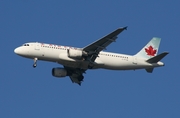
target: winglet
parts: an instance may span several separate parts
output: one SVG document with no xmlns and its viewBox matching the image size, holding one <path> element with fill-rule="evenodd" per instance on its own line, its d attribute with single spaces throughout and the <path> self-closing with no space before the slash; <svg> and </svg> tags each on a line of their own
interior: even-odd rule
<svg viewBox="0 0 180 118">
<path fill-rule="evenodd" d="M 124 27 L 123 29 L 127 30 L 128 26 Z"/>
</svg>

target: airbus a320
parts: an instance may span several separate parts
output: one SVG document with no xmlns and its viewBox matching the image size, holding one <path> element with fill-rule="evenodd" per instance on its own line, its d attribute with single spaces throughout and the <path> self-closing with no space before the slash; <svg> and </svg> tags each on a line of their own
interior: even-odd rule
<svg viewBox="0 0 180 118">
<path fill-rule="evenodd" d="M 40 60 L 52 62 L 55 62 L 64 66 L 63 67 L 52 68 L 52 75 L 55 77 L 60 77 L 58 78 L 69 76 L 72 82 L 80 85 L 84 78 L 83 74 L 89 69 L 98 69 L 121 70 L 128 70 L 145 69 L 147 72 L 152 73 L 154 68 L 164 66 L 164 63 L 160 61 L 163 58 L 168 54 L 168 52 L 164 52 L 158 55 L 157 56 L 159 46 L 161 39 L 156 37 L 153 37 L 148 44 L 144 46 L 137 54 L 133 55 L 129 55 L 125 54 L 115 53 L 104 51 L 108 45 L 112 44 L 111 43 L 116 41 L 118 34 L 127 29 L 127 27 L 121 27 L 123 28 L 119 28 L 111 33 L 92 43 L 82 48 L 78 48 L 72 47 L 53 44 L 42 43 L 36 42 L 32 42 L 26 43 L 21 46 L 16 48 L 14 51 L 16 54 L 26 58 L 29 58 L 34 60 L 33 67 L 37 67 L 37 61 Z"/>
</svg>

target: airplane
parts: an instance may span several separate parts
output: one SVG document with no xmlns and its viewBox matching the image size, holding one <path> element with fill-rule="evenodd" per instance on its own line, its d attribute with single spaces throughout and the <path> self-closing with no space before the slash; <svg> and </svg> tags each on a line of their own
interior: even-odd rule
<svg viewBox="0 0 180 118">
<path fill-rule="evenodd" d="M 52 68 L 52 75 L 55 77 L 60 77 L 58 78 L 69 76 L 72 82 L 81 85 L 82 82 L 84 78 L 83 74 L 89 69 L 98 69 L 121 70 L 128 70 L 145 69 L 148 73 L 152 73 L 154 68 L 156 67 L 160 67 L 165 65 L 164 63 L 160 61 L 163 58 L 168 54 L 168 52 L 164 52 L 158 55 L 157 56 L 159 46 L 161 39 L 162 38 L 153 37 L 137 54 L 133 55 L 122 54 L 118 53 L 108 52 L 104 51 L 108 45 L 109 45 L 113 42 L 115 42 L 118 37 L 117 37 L 122 31 L 127 30 L 127 27 L 122 27 L 117 29 L 111 33 L 92 43 L 82 48 L 79 48 L 59 45 L 53 44 L 42 43 L 36 42 L 32 42 L 26 43 L 21 46 L 17 47 L 14 51 L 16 54 L 26 58 L 29 58 L 34 60 L 33 67 L 35 68 L 37 65 L 37 61 L 40 60 L 44 61 L 55 62 L 64 66 L 65 67 L 60 67 Z"/>
</svg>

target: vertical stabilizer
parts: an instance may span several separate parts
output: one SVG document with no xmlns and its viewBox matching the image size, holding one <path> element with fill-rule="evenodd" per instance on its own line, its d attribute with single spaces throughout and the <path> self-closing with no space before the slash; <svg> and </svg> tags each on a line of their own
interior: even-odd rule
<svg viewBox="0 0 180 118">
<path fill-rule="evenodd" d="M 159 46 L 160 44 L 161 38 L 153 37 L 148 44 L 139 51 L 135 56 L 149 59 L 150 58 L 151 58 L 157 55 Z"/>
</svg>

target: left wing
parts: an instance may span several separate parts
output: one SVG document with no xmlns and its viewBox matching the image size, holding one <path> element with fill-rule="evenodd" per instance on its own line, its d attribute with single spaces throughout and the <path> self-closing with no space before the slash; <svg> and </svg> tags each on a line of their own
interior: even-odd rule
<svg viewBox="0 0 180 118">
<path fill-rule="evenodd" d="M 86 70 L 77 68 L 73 68 L 64 66 L 64 68 L 68 71 L 69 75 L 70 78 L 73 83 L 77 83 L 77 84 L 81 85 L 81 81 L 82 82 L 84 78 L 83 73 L 85 73 Z"/>
<path fill-rule="evenodd" d="M 120 28 L 116 30 L 102 38 L 83 48 L 83 51 L 87 52 L 89 58 L 91 59 L 88 59 L 92 62 L 94 62 L 100 51 L 104 50 L 104 48 L 105 50 L 107 46 L 113 42 L 115 42 L 117 38 L 117 35 L 121 33 L 123 30 L 127 29 L 127 27 L 122 27 L 124 28 Z"/>
</svg>

